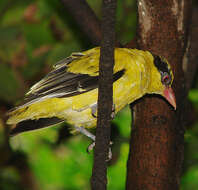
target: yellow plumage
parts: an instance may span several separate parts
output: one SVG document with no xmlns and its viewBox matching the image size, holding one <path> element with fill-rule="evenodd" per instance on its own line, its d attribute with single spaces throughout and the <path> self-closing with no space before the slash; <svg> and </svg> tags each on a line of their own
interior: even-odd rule
<svg viewBox="0 0 198 190">
<path fill-rule="evenodd" d="M 96 126 L 96 117 L 92 116 L 96 114 L 98 90 L 97 85 L 97 79 L 99 72 L 99 63 L 100 49 L 99 47 L 80 53 L 76 53 L 56 64 L 54 70 L 42 80 L 32 87 L 28 93 L 24 104 L 20 105 L 14 110 L 9 113 L 8 124 L 16 124 L 26 120 L 38 120 L 41 118 L 51 118 L 55 117 L 64 120 L 74 126 L 88 128 Z M 116 113 L 122 109 L 125 105 L 129 104 L 147 93 L 154 93 L 164 96 L 164 90 L 170 88 L 173 78 L 172 72 L 167 61 L 161 57 L 152 55 L 150 52 L 135 49 L 119 48 L 115 48 L 115 58 L 113 92 L 113 100 Z M 167 83 L 165 80 L 163 84 L 163 75 L 166 75 L 166 81 L 168 76 L 169 78 Z M 170 103 L 175 104 L 168 99 L 167 99 Z M 156 58 L 157 62 L 153 63 Z"/>
</svg>

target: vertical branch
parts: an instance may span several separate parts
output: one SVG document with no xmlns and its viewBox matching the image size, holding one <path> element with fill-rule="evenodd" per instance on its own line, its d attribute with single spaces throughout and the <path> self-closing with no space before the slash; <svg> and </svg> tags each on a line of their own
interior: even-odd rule
<svg viewBox="0 0 198 190">
<path fill-rule="evenodd" d="M 130 149 L 130 153 L 128 163 L 127 184 L 127 190 L 140 190 L 144 189 L 151 190 L 165 190 L 170 189 L 178 190 L 180 181 L 181 169 L 183 158 L 183 134 L 184 132 L 182 118 L 183 117 L 182 112 L 185 99 L 184 80 L 184 75 L 182 69 L 182 61 L 186 46 L 188 31 L 188 22 L 190 13 L 191 1 L 187 0 L 169 0 L 163 1 L 163 7 L 161 1 L 155 0 L 138 0 L 138 37 L 137 42 L 140 49 L 144 49 L 167 58 L 172 67 L 174 75 L 174 79 L 173 88 L 176 95 L 177 107 L 177 111 L 176 112 L 169 106 L 165 100 L 154 97 L 145 97 L 135 107 L 135 113 L 133 129 L 131 134 Z"/>
<path fill-rule="evenodd" d="M 112 90 L 113 74 L 114 56 L 115 36 L 115 18 L 116 4 L 116 0 L 103 0 L 102 11 L 103 15 L 102 20 L 102 36 L 101 51 L 99 69 L 99 83 L 98 106 L 98 116 L 96 134 L 96 144 L 94 154 L 94 161 L 91 182 L 91 186 L 93 190 L 97 189 L 98 190 L 105 190 L 107 183 L 107 162 L 109 148 L 110 138 L 110 125 L 112 109 L 113 101 L 113 94 Z"/>
</svg>

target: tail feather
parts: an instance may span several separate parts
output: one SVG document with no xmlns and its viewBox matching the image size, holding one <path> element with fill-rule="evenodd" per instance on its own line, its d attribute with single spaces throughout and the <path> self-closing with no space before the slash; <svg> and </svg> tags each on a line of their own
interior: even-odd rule
<svg viewBox="0 0 198 190">
<path fill-rule="evenodd" d="M 21 133 L 25 132 L 39 129 L 47 127 L 60 123 L 64 122 L 65 121 L 56 117 L 52 117 L 50 118 L 41 118 L 37 120 L 26 120 L 21 122 L 17 124 L 15 128 L 11 129 L 10 134 L 10 136 L 14 136 L 20 133 Z"/>
</svg>

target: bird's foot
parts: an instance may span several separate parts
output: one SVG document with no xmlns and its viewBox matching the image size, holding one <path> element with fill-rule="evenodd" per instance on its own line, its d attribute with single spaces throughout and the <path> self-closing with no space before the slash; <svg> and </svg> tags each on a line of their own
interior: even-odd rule
<svg viewBox="0 0 198 190">
<path fill-rule="evenodd" d="M 87 148 L 87 153 L 89 153 L 94 149 L 95 145 L 95 141 L 93 141 Z"/>
<path fill-rule="evenodd" d="M 91 108 L 91 113 L 94 118 L 97 118 L 97 104 L 94 104 Z M 112 107 L 111 119 L 113 120 L 114 119 L 116 114 L 115 113 L 115 104 L 113 104 Z"/>
<path fill-rule="evenodd" d="M 93 149 L 95 146 L 95 135 L 94 135 L 87 130 L 83 127 L 75 127 L 76 130 L 86 136 L 92 139 L 93 142 L 87 147 L 87 152 L 90 153 Z M 110 148 L 109 146 L 108 159 L 105 161 L 109 161 L 112 159 L 112 155 L 111 146 Z M 110 146 L 114 143 L 112 142 L 110 142 Z"/>
<path fill-rule="evenodd" d="M 94 149 L 95 145 L 95 141 L 93 141 L 87 148 L 87 152 L 89 153 Z M 112 152 L 111 147 L 110 147 L 109 148 L 108 157 L 106 161 L 108 162 L 109 161 L 112 159 Z M 110 141 L 110 142 L 109 146 L 110 146 L 113 144 L 114 143 Z"/>
<path fill-rule="evenodd" d="M 113 120 L 114 119 L 116 114 L 115 111 L 115 104 L 113 104 L 112 107 L 111 119 Z"/>
</svg>

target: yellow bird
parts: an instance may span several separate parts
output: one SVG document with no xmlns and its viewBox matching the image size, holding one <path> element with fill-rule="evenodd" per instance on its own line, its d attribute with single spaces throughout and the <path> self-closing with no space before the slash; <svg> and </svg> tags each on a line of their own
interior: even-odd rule
<svg viewBox="0 0 198 190">
<path fill-rule="evenodd" d="M 90 137 L 95 141 L 95 136 L 90 133 L 86 128 L 91 128 L 96 126 L 97 105 L 98 91 L 99 59 L 100 55 L 100 48 L 97 47 L 81 53 L 75 53 L 57 63 L 52 71 L 40 81 L 33 86 L 27 94 L 23 103 L 8 113 L 9 117 L 7 124 L 14 125 L 10 133 L 12 136 L 22 132 L 43 128 L 65 121 L 73 126 L 75 131 L 78 131 Z M 176 109 L 176 103 L 174 94 L 171 85 L 173 81 L 173 74 L 167 59 L 154 55 L 149 52 L 135 49 L 121 48 L 115 48 L 115 61 L 113 79 L 113 98 L 115 113 L 119 111 L 125 106 L 140 98 L 146 94 L 158 94 L 162 96 Z"/>
</svg>

